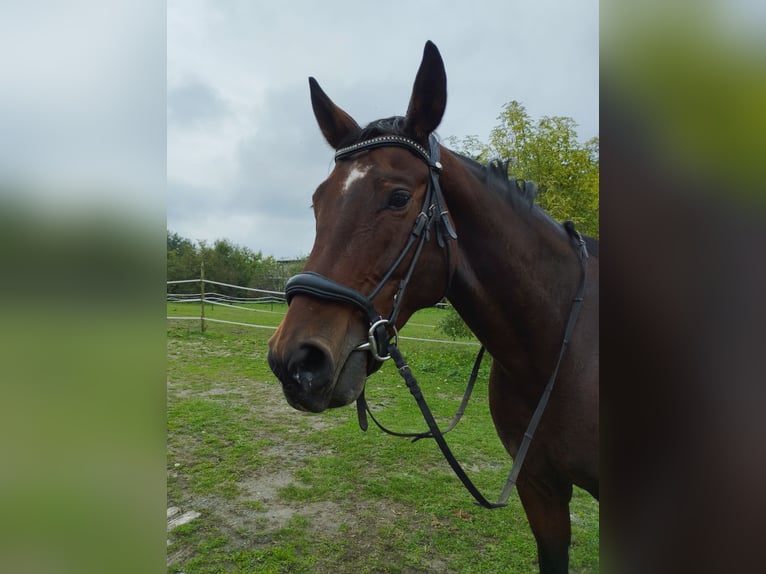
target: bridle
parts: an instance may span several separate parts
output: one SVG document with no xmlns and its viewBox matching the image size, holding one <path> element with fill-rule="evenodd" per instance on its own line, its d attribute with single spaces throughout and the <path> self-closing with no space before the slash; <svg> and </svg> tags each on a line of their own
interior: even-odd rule
<svg viewBox="0 0 766 574">
<path fill-rule="evenodd" d="M 515 485 L 536 429 L 546 407 L 584 299 L 588 252 L 584 240 L 569 220 L 563 225 L 573 243 L 581 265 L 581 277 L 570 311 L 557 361 L 526 430 L 503 490 L 497 502 L 489 502 L 474 485 L 450 450 L 443 436 L 455 427 L 466 407 L 484 352 L 484 346 L 479 352 L 463 400 L 449 427 L 443 432 L 438 426 L 424 398 L 416 380 L 398 348 L 398 338 L 395 325 L 401 307 L 404 292 L 411 279 L 422 249 L 434 226 L 439 246 L 445 249 L 447 260 L 446 294 L 452 279 L 450 240 L 457 240 L 457 235 L 449 219 L 439 183 L 442 167 L 439 161 L 439 144 L 434 135 L 429 136 L 429 151 L 414 140 L 398 135 L 383 135 L 336 150 L 335 161 L 345 159 L 359 152 L 380 147 L 402 147 L 413 153 L 424 161 L 429 169 L 429 179 L 424 201 L 404 248 L 378 284 L 368 296 L 316 272 L 299 273 L 288 280 L 285 290 L 288 305 L 295 295 L 302 294 L 330 301 L 353 304 L 365 314 L 369 325 L 368 340 L 356 346 L 353 351 L 369 351 L 378 364 L 392 357 L 411 393 L 415 398 L 430 430 L 420 433 L 395 433 L 387 430 L 372 417 L 379 427 L 390 434 L 418 439 L 434 438 L 452 469 L 480 506 L 492 509 L 506 506 Z M 399 283 L 389 317 L 384 319 L 372 302 L 399 267 L 414 245 L 415 250 L 407 271 Z M 356 404 L 362 431 L 367 429 L 366 411 L 371 415 L 362 392 Z"/>
<path fill-rule="evenodd" d="M 381 147 L 400 147 L 406 149 L 424 161 L 429 169 L 429 178 L 423 204 L 404 247 L 377 285 L 368 296 L 316 272 L 299 273 L 288 280 L 285 290 L 288 304 L 296 294 L 304 294 L 326 300 L 353 304 L 363 312 L 368 322 L 368 339 L 355 347 L 354 351 L 369 351 L 376 362 L 382 362 L 392 357 L 387 351 L 391 340 L 397 341 L 396 320 L 401 309 L 404 293 L 411 279 L 425 242 L 430 238 L 431 231 L 434 226 L 438 244 L 445 249 L 447 261 L 447 276 L 445 294 L 451 280 L 451 256 L 449 241 L 458 238 L 447 213 L 439 182 L 439 175 L 442 170 L 438 139 L 432 134 L 429 138 L 429 151 L 412 139 L 397 135 L 382 135 L 336 150 L 335 161 L 346 159 L 360 152 Z M 407 255 L 414 246 L 414 253 L 407 269 L 397 288 L 389 316 L 385 318 L 376 310 L 373 301 L 400 266 Z"/>
</svg>

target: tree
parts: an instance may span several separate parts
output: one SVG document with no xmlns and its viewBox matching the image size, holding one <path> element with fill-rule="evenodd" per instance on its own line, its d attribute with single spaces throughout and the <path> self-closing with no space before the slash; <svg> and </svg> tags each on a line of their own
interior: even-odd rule
<svg viewBox="0 0 766 574">
<path fill-rule="evenodd" d="M 181 280 L 194 278 L 199 276 L 200 264 L 200 257 L 196 247 L 191 241 L 178 235 L 179 234 L 167 231 L 167 280 Z M 191 293 L 200 291 L 198 285 L 189 283 L 190 284 L 174 284 L 168 286 L 168 291 L 172 293 Z"/>
<path fill-rule="evenodd" d="M 200 249 L 201 257 L 205 264 L 205 274 L 207 279 L 234 285 L 251 286 L 253 278 L 257 275 L 263 264 L 263 257 L 260 252 L 256 253 L 246 247 L 236 245 L 226 239 L 217 239 L 210 248 L 206 243 L 201 242 Z M 241 297 L 250 296 L 247 291 L 230 287 L 218 286 L 217 290 L 224 294 Z"/>
<path fill-rule="evenodd" d="M 249 248 L 237 245 L 226 239 L 217 239 L 211 246 L 205 241 L 200 240 L 197 244 L 173 232 L 167 230 L 167 280 L 195 279 L 200 277 L 201 262 L 205 263 L 205 279 L 257 289 L 283 291 L 288 278 L 302 269 L 306 258 L 286 262 L 278 261 L 272 256 L 265 256 L 260 252 L 254 252 Z M 199 282 L 168 285 L 168 293 L 199 293 Z M 251 297 L 253 293 L 246 290 L 222 286 L 217 286 L 215 290 L 223 294 L 240 297 Z"/>
</svg>

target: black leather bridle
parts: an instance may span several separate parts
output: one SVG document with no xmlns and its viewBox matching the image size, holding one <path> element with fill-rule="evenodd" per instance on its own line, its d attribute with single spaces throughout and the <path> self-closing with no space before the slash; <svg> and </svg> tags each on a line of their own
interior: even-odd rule
<svg viewBox="0 0 766 574">
<path fill-rule="evenodd" d="M 536 429 L 545 409 L 576 323 L 584 298 L 588 252 L 584 241 L 570 220 L 563 225 L 573 243 L 581 265 L 581 277 L 573 300 L 556 363 L 526 430 L 498 502 L 489 502 L 474 485 L 450 450 L 443 435 L 455 426 L 465 408 L 478 372 L 484 348 L 479 351 L 463 400 L 451 424 L 443 432 L 438 426 L 424 398 L 416 380 L 398 348 L 395 324 L 402 302 L 404 292 L 411 278 L 423 247 L 434 226 L 438 244 L 446 250 L 447 264 L 446 295 L 451 281 L 450 256 L 450 240 L 456 240 L 457 236 L 449 219 L 439 183 L 439 177 L 442 167 L 439 161 L 439 143 L 433 134 L 429 138 L 430 152 L 413 140 L 399 135 L 385 135 L 372 138 L 338 150 L 335 155 L 336 162 L 363 151 L 380 147 L 403 147 L 419 157 L 429 166 L 429 180 L 423 205 L 403 250 L 370 294 L 366 295 L 315 272 L 299 273 L 288 280 L 285 290 L 288 305 L 295 295 L 302 294 L 330 301 L 353 304 L 365 314 L 369 325 L 368 340 L 355 347 L 354 351 L 369 351 L 379 364 L 391 357 L 418 405 L 430 430 L 420 433 L 394 433 L 384 428 L 372 417 L 378 426 L 390 434 L 415 438 L 434 438 L 452 469 L 479 505 L 491 509 L 506 506 L 515 485 Z M 389 317 L 384 320 L 372 302 L 399 267 L 414 245 L 415 250 L 406 273 L 399 283 Z M 366 431 L 367 424 L 365 411 L 369 413 L 363 390 L 357 402 L 360 426 Z"/>
<path fill-rule="evenodd" d="M 447 264 L 447 282 L 445 293 L 449 286 L 450 278 L 450 254 L 449 241 L 458 238 L 447 213 L 438 179 L 442 168 L 439 160 L 440 154 L 438 141 L 434 135 L 429 136 L 429 151 L 412 139 L 397 135 L 382 135 L 337 150 L 335 156 L 336 162 L 350 157 L 360 152 L 381 147 L 400 147 L 406 149 L 424 161 L 429 169 L 429 178 L 423 204 L 406 243 L 399 255 L 370 294 L 365 295 L 316 272 L 299 273 L 288 280 L 285 290 L 288 304 L 296 294 L 302 294 L 330 301 L 353 304 L 363 312 L 368 322 L 368 339 L 357 346 L 355 351 L 369 351 L 374 359 L 379 362 L 389 359 L 388 347 L 392 339 L 396 341 L 395 323 L 401 308 L 404 293 L 411 279 L 423 247 L 434 227 L 439 245 L 446 250 Z M 389 316 L 385 318 L 376 310 L 373 301 L 400 266 L 407 255 L 414 246 L 415 251 L 408 268 L 398 286 Z"/>
</svg>

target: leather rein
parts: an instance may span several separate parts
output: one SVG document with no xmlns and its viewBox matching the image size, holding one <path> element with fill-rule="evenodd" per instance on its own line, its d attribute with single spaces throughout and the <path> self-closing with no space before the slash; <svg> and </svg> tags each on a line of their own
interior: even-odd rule
<svg viewBox="0 0 766 574">
<path fill-rule="evenodd" d="M 585 286 L 587 250 L 583 239 L 569 220 L 563 225 L 574 242 L 582 272 L 577 292 L 573 300 L 561 347 L 556 364 L 528 426 L 505 485 L 497 502 L 489 502 L 477 489 L 452 453 L 443 436 L 457 425 L 466 407 L 476 379 L 485 350 L 482 346 L 476 358 L 465 394 L 451 423 L 444 431 L 439 428 L 408 365 L 398 348 L 398 336 L 395 326 L 406 288 L 410 281 L 423 247 L 434 227 L 439 246 L 445 249 L 447 264 L 446 293 L 451 282 L 450 259 L 450 240 L 457 240 L 457 235 L 449 219 L 439 182 L 442 167 L 439 161 L 439 143 L 433 134 L 429 138 L 429 151 L 413 140 L 399 135 L 383 135 L 336 150 L 335 161 L 346 159 L 359 152 L 381 147 L 402 147 L 423 160 L 429 168 L 429 180 L 423 204 L 404 247 L 397 258 L 371 293 L 366 295 L 315 272 L 302 272 L 289 279 L 285 288 L 287 303 L 298 293 L 325 300 L 356 305 L 365 315 L 369 325 L 367 341 L 360 343 L 353 351 L 368 351 L 378 363 L 392 359 L 418 405 L 429 429 L 420 433 L 399 433 L 388 430 L 375 419 L 366 402 L 363 389 L 357 401 L 357 409 L 360 427 L 364 432 L 368 428 L 367 413 L 385 433 L 396 436 L 413 438 L 413 442 L 423 438 L 434 438 L 452 469 L 479 505 L 490 509 L 506 506 L 516 482 L 530 444 L 548 401 L 582 304 Z M 377 311 L 372 301 L 380 292 L 414 247 L 414 252 L 408 267 L 398 286 L 390 315 L 385 319 Z"/>
</svg>

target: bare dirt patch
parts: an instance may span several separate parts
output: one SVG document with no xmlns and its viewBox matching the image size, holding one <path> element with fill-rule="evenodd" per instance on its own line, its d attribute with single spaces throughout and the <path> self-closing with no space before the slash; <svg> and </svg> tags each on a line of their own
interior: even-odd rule
<svg viewBox="0 0 766 574">
<path fill-rule="evenodd" d="M 219 399 L 238 395 L 247 405 L 259 424 L 251 432 L 260 440 L 272 441 L 274 446 L 263 449 L 262 454 L 266 463 L 249 469 L 246 476 L 236 484 L 237 494 L 230 498 L 209 495 L 192 496 L 187 489 L 183 500 L 169 500 L 169 504 L 178 505 L 177 510 L 169 511 L 169 548 L 167 563 L 169 567 L 190 560 L 195 550 L 189 546 L 173 544 L 180 540 L 173 532 L 178 525 L 172 521 L 183 514 L 194 518 L 182 521 L 187 525 L 196 520 L 204 522 L 206 528 L 213 526 L 218 536 L 225 537 L 232 548 L 255 549 L 268 547 L 281 530 L 287 527 L 295 517 L 302 517 L 310 532 L 316 535 L 327 536 L 338 532 L 340 528 L 353 529 L 362 521 L 364 514 L 380 512 L 380 508 L 360 500 L 342 504 L 327 500 L 300 502 L 286 501 L 279 493 L 288 486 L 303 486 L 293 473 L 308 459 L 326 455 L 331 451 L 304 443 L 303 437 L 306 433 L 321 432 L 339 423 L 325 417 L 297 412 L 285 402 L 278 385 L 243 378 L 232 381 L 208 381 L 203 391 L 181 381 L 168 381 L 168 395 L 175 400 L 194 399 Z M 183 466 L 169 468 L 168 475 L 175 479 L 183 474 Z M 193 437 L 185 437 L 180 443 L 185 451 L 197 442 Z M 177 460 L 189 460 L 189 455 L 179 451 Z M 364 552 L 364 544 L 360 544 L 359 550 Z"/>
</svg>

